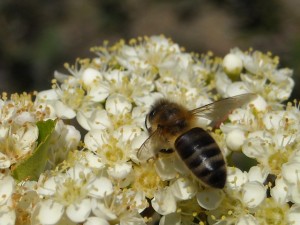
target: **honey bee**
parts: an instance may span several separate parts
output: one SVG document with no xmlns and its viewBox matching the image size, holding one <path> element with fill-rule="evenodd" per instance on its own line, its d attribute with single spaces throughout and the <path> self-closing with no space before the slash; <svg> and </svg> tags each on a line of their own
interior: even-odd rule
<svg viewBox="0 0 300 225">
<path fill-rule="evenodd" d="M 177 154 L 194 176 L 205 185 L 211 187 L 220 189 L 224 188 L 227 178 L 226 163 L 224 157 L 220 148 L 208 131 L 198 125 L 198 117 L 212 121 L 207 125 L 214 129 L 222 123 L 234 109 L 238 108 L 256 98 L 255 94 L 248 93 L 223 99 L 201 107 L 191 110 L 181 105 L 166 99 L 161 99 L 155 102 L 145 119 L 145 126 L 149 133 L 149 138 L 143 144 L 138 151 L 138 157 L 140 158 L 143 150 L 150 141 L 159 143 L 161 149 L 174 149 Z M 155 154 L 158 154 L 157 149 Z"/>
</svg>

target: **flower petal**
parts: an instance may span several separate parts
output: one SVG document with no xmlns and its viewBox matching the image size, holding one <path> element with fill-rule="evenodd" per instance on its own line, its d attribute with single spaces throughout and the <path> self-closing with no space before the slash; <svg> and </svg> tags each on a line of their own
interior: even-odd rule
<svg viewBox="0 0 300 225">
<path fill-rule="evenodd" d="M 97 217 L 89 217 L 83 225 L 109 225 L 109 222 L 107 220 Z"/>
<path fill-rule="evenodd" d="M 72 119 L 76 116 L 76 112 L 72 109 L 60 101 L 56 101 L 54 107 L 58 117 L 59 117 L 63 119 Z"/>
<path fill-rule="evenodd" d="M 237 151 L 241 149 L 241 147 L 243 144 L 246 138 L 245 139 L 245 135 L 243 131 L 239 129 L 234 129 L 227 134 L 226 139 L 226 143 L 229 148 L 233 151 Z"/>
<path fill-rule="evenodd" d="M 91 201 L 92 209 L 93 213 L 97 216 L 104 219 L 110 221 L 110 220 L 114 220 L 118 217 L 117 216 L 110 208 L 106 207 L 104 203 L 94 198 Z"/>
<path fill-rule="evenodd" d="M 285 180 L 289 183 L 295 185 L 299 182 L 300 176 L 300 163 L 296 162 L 289 162 L 282 165 L 282 175 Z"/>
<path fill-rule="evenodd" d="M 300 206 L 298 205 L 293 205 L 290 209 L 287 216 L 288 217 L 288 221 L 289 223 L 287 224 L 300 225 L 300 219 L 299 221 L 300 215 Z"/>
<path fill-rule="evenodd" d="M 54 224 L 58 222 L 62 216 L 64 212 L 64 206 L 50 199 L 49 199 L 42 202 L 41 203 L 40 209 L 38 215 L 38 219 L 41 224 L 50 225 Z"/>
<path fill-rule="evenodd" d="M 101 177 L 96 179 L 90 184 L 92 185 L 88 188 L 90 189 L 89 195 L 93 197 L 99 198 L 103 198 L 111 194 L 112 194 L 113 190 L 113 185 L 111 181 L 107 178 L 105 177 Z"/>
<path fill-rule="evenodd" d="M 96 152 L 99 147 L 100 149 L 102 145 L 107 143 L 108 136 L 106 131 L 102 130 L 91 130 L 86 134 L 84 138 L 84 142 L 87 148 L 91 151 Z"/>
<path fill-rule="evenodd" d="M 223 67 L 225 72 L 230 75 L 239 75 L 243 68 L 243 63 L 239 56 L 235 54 L 231 53 L 230 53 L 226 55 L 223 60 Z"/>
<path fill-rule="evenodd" d="M 250 208 L 254 208 L 261 204 L 262 202 L 266 197 L 266 191 L 265 187 L 261 183 L 254 181 L 250 182 L 247 182 L 242 188 L 242 194 L 243 202 Z"/>
<path fill-rule="evenodd" d="M 14 179 L 10 176 L 4 176 L 0 181 L 0 206 L 6 203 L 11 196 L 14 190 Z"/>
<path fill-rule="evenodd" d="M 240 82 L 235 82 L 229 85 L 228 86 L 226 91 L 228 96 L 233 96 L 242 94 L 249 93 L 249 91 L 246 85 L 244 84 L 246 83 Z"/>
<path fill-rule="evenodd" d="M 89 167 L 99 169 L 103 169 L 105 166 L 101 161 L 99 157 L 91 152 L 86 152 L 85 157 L 85 158 L 87 162 Z"/>
<path fill-rule="evenodd" d="M 245 184 L 248 180 L 247 174 L 242 172 L 240 169 L 232 167 L 228 167 L 227 170 L 228 175 L 227 176 L 227 187 L 228 187 L 235 190 L 239 190 L 243 184 Z"/>
<path fill-rule="evenodd" d="M 212 210 L 217 208 L 220 204 L 222 201 L 224 197 L 224 195 L 222 191 L 217 189 L 206 189 L 198 193 L 197 194 L 196 196 L 198 204 L 202 207 L 208 210 Z"/>
<path fill-rule="evenodd" d="M 4 169 L 10 167 L 11 163 L 11 162 L 7 156 L 0 152 L 0 169 Z"/>
<path fill-rule="evenodd" d="M 161 179 L 165 181 L 166 180 L 170 180 L 176 177 L 177 172 L 174 167 L 174 162 L 172 159 L 171 161 L 169 157 L 158 157 L 158 158 L 155 163 L 155 167 L 157 172 Z"/>
<path fill-rule="evenodd" d="M 154 210 L 160 214 L 162 215 L 166 215 L 172 213 L 176 211 L 176 203 L 175 198 L 171 192 L 167 189 L 163 189 L 165 190 L 161 190 L 157 191 L 154 195 L 154 197 L 151 201 L 151 204 Z"/>
<path fill-rule="evenodd" d="M 271 189 L 270 193 L 273 199 L 275 199 L 278 203 L 283 204 L 287 202 L 288 192 L 288 187 L 283 179 L 284 178 L 277 178 L 275 182 L 275 186 Z"/>
<path fill-rule="evenodd" d="M 253 105 L 256 110 L 261 111 L 262 111 L 266 110 L 268 105 L 264 98 L 263 98 L 260 96 L 257 97 L 257 98 L 252 101 L 251 100 L 251 105 Z"/>
<path fill-rule="evenodd" d="M 69 205 L 66 210 L 66 213 L 69 218 L 74 222 L 78 223 L 82 222 L 86 220 L 90 214 L 91 210 L 91 203 L 90 199 L 83 199 L 80 203 L 76 204 Z"/>
<path fill-rule="evenodd" d="M 57 177 L 51 177 L 47 179 L 44 183 L 44 184 L 39 186 L 37 190 L 37 192 L 41 195 L 47 195 L 45 196 L 49 195 L 50 196 L 54 194 L 56 190 L 57 186 L 57 185 L 56 181 Z M 41 178 L 44 178 L 42 177 L 39 178 L 42 180 Z"/>
<path fill-rule="evenodd" d="M 255 218 L 255 217 L 249 214 L 245 215 L 239 218 L 236 224 L 237 225 L 259 225 L 258 221 Z"/>
<path fill-rule="evenodd" d="M 159 224 L 160 225 L 180 225 L 181 223 L 181 218 L 180 214 L 176 213 L 173 213 L 166 215 L 161 218 Z"/>
<path fill-rule="evenodd" d="M 5 212 L 1 212 L 0 215 L 0 224 L 3 225 L 15 225 L 16 218 L 16 214 L 14 210 L 12 210 Z"/>
<path fill-rule="evenodd" d="M 107 99 L 105 105 L 106 111 L 114 115 L 125 114 L 131 111 L 132 107 L 132 105 L 127 99 L 127 98 L 122 95 L 118 94 L 111 94 Z"/>
<path fill-rule="evenodd" d="M 175 197 L 180 200 L 184 200 L 191 199 L 196 193 L 197 188 L 196 186 L 190 179 L 181 177 L 182 178 L 177 179 L 170 187 L 171 190 Z"/>
<path fill-rule="evenodd" d="M 84 70 L 82 74 L 82 80 L 84 84 L 85 85 L 89 87 L 89 86 L 93 86 L 98 80 L 102 78 L 100 71 L 97 70 L 93 68 L 88 68 Z"/>
<path fill-rule="evenodd" d="M 141 129 L 138 127 L 134 125 L 124 125 L 122 126 L 121 126 L 114 132 L 114 136 L 119 140 L 125 143 L 125 142 L 130 141 L 141 134 Z"/>
<path fill-rule="evenodd" d="M 117 179 L 122 180 L 120 179 L 125 179 L 132 170 L 132 165 L 128 163 L 123 163 L 121 164 L 117 164 L 113 167 L 108 168 L 108 174 L 114 178 Z"/>
<path fill-rule="evenodd" d="M 248 177 L 249 181 L 257 181 L 261 183 L 264 183 L 269 173 L 267 170 L 267 169 L 259 167 L 260 166 L 252 166 L 249 171 L 248 173 Z"/>
</svg>

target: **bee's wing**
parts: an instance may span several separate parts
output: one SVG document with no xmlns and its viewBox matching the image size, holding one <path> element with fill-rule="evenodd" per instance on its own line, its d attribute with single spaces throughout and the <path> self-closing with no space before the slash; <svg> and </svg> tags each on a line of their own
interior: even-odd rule
<svg viewBox="0 0 300 225">
<path fill-rule="evenodd" d="M 220 125 L 223 121 L 227 119 L 228 115 L 235 109 L 240 107 L 248 103 L 253 100 L 257 97 L 257 95 L 252 93 L 246 93 L 248 94 L 243 94 L 223 99 L 195 109 L 190 111 L 193 114 L 198 117 L 200 117 L 208 119 L 211 121 L 209 125 L 210 127 L 214 128 Z"/>
<path fill-rule="evenodd" d="M 161 130 L 157 129 L 148 137 L 140 147 L 137 152 L 137 159 L 138 157 L 139 161 L 144 162 L 151 158 L 153 158 L 156 154 L 156 149 L 160 142 L 160 131 Z"/>
</svg>

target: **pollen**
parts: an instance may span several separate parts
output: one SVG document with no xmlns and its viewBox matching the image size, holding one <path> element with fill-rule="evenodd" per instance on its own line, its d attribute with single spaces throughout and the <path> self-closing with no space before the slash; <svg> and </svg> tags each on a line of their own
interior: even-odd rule
<svg viewBox="0 0 300 225">
<path fill-rule="evenodd" d="M 84 90 L 78 87 L 79 88 L 69 88 L 69 89 L 64 91 L 62 96 L 62 100 L 69 106 L 72 108 L 78 108 L 80 107 L 82 102 L 85 95 L 85 94 Z"/>
<path fill-rule="evenodd" d="M 108 143 L 103 145 L 101 149 L 98 150 L 99 155 L 100 154 L 103 161 L 104 162 L 111 166 L 113 166 L 117 164 L 118 163 L 127 161 L 126 160 L 126 156 L 125 151 L 118 146 L 118 142 L 115 138 L 111 137 L 110 138 Z"/>
<path fill-rule="evenodd" d="M 76 180 L 71 179 L 67 179 L 64 183 L 59 186 L 58 189 L 59 191 L 56 192 L 56 197 L 57 201 L 61 203 L 61 204 L 68 205 L 78 202 L 80 202 L 86 195 L 87 191 L 84 184 L 81 182 L 76 182 Z"/>
<path fill-rule="evenodd" d="M 288 224 L 287 221 L 286 215 L 288 215 L 289 207 L 287 204 L 282 205 L 278 205 L 272 198 L 269 198 L 262 204 L 260 208 L 255 214 L 255 216 L 260 223 L 260 224 L 264 224 L 283 225 Z"/>
<path fill-rule="evenodd" d="M 269 165 L 271 169 L 273 174 L 277 174 L 280 173 L 282 166 L 284 163 L 288 162 L 288 158 L 289 156 L 288 152 L 284 151 L 278 151 L 269 157 L 268 162 Z"/>
<path fill-rule="evenodd" d="M 135 166 L 134 169 L 135 175 L 135 179 L 133 185 L 133 187 L 137 190 L 142 190 L 148 198 L 153 198 L 154 194 L 154 192 L 160 188 L 162 188 L 165 184 L 160 178 L 158 175 L 152 162 L 145 165 L 139 166 Z"/>
<path fill-rule="evenodd" d="M 118 148 L 113 148 L 113 147 L 108 145 L 106 149 L 105 155 L 107 162 L 111 162 L 109 163 L 114 164 L 119 161 L 123 159 L 124 158 L 124 154 L 122 150 Z"/>
</svg>

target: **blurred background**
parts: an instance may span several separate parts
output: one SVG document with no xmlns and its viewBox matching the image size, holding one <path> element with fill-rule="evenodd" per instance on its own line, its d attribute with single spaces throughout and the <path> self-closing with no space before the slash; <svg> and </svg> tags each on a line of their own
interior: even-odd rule
<svg viewBox="0 0 300 225">
<path fill-rule="evenodd" d="M 139 36 L 161 34 L 171 38 L 188 51 L 203 53 L 211 50 L 218 56 L 223 56 L 232 48 L 236 46 L 246 51 L 249 47 L 265 52 L 270 51 L 274 54 L 280 56 L 281 67 L 289 67 L 294 69 L 294 77 L 297 86 L 294 90 L 292 98 L 300 98 L 299 84 L 300 80 L 300 0 L 294 0 L 189 0 L 100 0 L 61 0 L 57 1 L 37 0 L 0 0 L 0 93 L 4 91 L 9 93 L 50 89 L 54 71 L 67 72 L 63 67 L 64 62 L 74 63 L 76 58 L 93 57 L 93 53 L 89 52 L 90 47 L 102 44 L 105 39 L 113 43 L 121 38 L 128 39 Z"/>
</svg>

